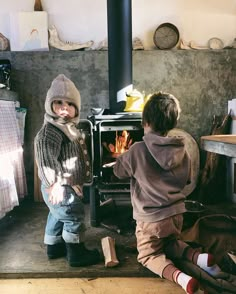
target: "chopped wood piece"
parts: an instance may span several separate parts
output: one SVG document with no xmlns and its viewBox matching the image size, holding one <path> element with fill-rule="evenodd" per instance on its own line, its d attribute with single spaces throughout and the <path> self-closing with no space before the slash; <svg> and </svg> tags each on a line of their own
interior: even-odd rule
<svg viewBox="0 0 236 294">
<path fill-rule="evenodd" d="M 113 267 L 118 265 L 119 263 L 119 262 L 116 256 L 115 245 L 115 241 L 113 238 L 109 237 L 104 237 L 106 238 L 102 238 L 101 241 L 102 248 L 105 259 L 105 267 Z"/>
</svg>

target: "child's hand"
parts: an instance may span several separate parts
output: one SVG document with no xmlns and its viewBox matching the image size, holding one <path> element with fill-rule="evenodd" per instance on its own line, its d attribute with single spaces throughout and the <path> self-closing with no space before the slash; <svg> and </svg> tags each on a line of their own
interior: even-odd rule
<svg viewBox="0 0 236 294">
<path fill-rule="evenodd" d="M 49 202 L 53 204 L 53 205 L 61 203 L 63 201 L 65 193 L 65 188 L 58 183 L 56 183 L 52 185 L 49 189 Z"/>
</svg>

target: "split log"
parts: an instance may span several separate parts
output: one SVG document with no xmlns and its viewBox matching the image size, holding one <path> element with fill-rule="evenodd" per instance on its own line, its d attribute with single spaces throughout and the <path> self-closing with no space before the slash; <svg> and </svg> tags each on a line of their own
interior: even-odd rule
<svg viewBox="0 0 236 294">
<path fill-rule="evenodd" d="M 119 262 L 116 255 L 115 246 L 115 241 L 113 238 L 109 237 L 105 237 L 104 239 L 103 237 L 101 241 L 103 253 L 105 258 L 105 267 L 113 267 L 118 265 L 119 263 Z"/>
</svg>

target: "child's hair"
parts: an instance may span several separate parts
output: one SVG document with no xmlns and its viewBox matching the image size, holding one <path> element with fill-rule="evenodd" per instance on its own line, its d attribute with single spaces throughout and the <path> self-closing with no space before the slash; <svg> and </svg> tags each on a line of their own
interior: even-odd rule
<svg viewBox="0 0 236 294">
<path fill-rule="evenodd" d="M 181 110 L 178 99 L 171 94 L 162 92 L 158 92 L 153 94 L 146 103 L 143 110 L 142 117 L 142 125 L 145 126 L 146 124 L 150 126 L 152 130 L 158 132 L 163 135 L 167 134 L 167 132 L 175 127 L 179 118 Z"/>
</svg>

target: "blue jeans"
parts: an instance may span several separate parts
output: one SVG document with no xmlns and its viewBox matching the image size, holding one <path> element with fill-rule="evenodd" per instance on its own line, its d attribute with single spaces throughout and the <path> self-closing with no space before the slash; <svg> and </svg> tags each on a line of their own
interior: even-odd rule
<svg viewBox="0 0 236 294">
<path fill-rule="evenodd" d="M 49 212 L 46 225 L 44 239 L 44 243 L 48 245 L 53 245 L 62 242 L 64 238 L 65 243 L 79 243 L 84 242 L 85 228 L 84 220 L 85 214 L 84 209 L 84 205 L 79 197 L 75 193 L 73 189 L 69 186 L 65 186 L 66 193 L 63 201 L 59 204 L 54 205 L 48 201 L 49 195 L 45 187 L 42 183 L 41 189 L 44 200 L 49 209 Z"/>
</svg>

